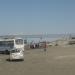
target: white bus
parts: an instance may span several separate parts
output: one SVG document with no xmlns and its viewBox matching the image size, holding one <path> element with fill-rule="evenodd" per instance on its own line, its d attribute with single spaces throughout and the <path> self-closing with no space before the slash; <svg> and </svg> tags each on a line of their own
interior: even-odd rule
<svg viewBox="0 0 75 75">
<path fill-rule="evenodd" d="M 24 51 L 24 40 L 21 38 L 10 38 L 12 39 L 6 38 L 2 38 L 4 39 L 0 39 L 0 52 L 8 54 L 6 53 L 10 53 L 10 51 L 14 49 L 18 49 Z"/>
</svg>

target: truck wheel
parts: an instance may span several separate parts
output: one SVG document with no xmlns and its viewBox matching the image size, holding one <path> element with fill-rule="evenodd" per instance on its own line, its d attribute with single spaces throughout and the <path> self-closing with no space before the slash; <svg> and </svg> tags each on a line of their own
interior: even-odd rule
<svg viewBox="0 0 75 75">
<path fill-rule="evenodd" d="M 5 54 L 9 54 L 9 51 L 7 50 L 5 50 Z"/>
</svg>

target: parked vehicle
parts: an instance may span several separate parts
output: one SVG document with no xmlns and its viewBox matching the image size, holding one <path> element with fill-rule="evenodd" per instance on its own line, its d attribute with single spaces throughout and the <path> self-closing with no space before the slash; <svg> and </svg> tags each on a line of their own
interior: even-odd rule
<svg viewBox="0 0 75 75">
<path fill-rule="evenodd" d="M 11 50 L 15 48 L 15 49 L 19 49 L 23 51 L 24 51 L 24 42 L 22 38 L 10 38 L 12 39 L 6 38 L 2 38 L 4 39 L 0 39 L 0 52 L 3 53 L 9 54 Z"/>
<path fill-rule="evenodd" d="M 24 60 L 24 55 L 22 50 L 18 49 L 14 49 L 10 51 L 9 61 L 10 60 Z"/>
</svg>

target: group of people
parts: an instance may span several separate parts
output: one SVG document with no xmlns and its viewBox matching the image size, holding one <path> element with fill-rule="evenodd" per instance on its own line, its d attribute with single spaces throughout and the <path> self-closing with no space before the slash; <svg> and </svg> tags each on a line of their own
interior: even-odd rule
<svg viewBox="0 0 75 75">
<path fill-rule="evenodd" d="M 40 48 L 41 47 L 39 43 L 31 43 L 30 46 L 31 50 L 32 49 Z M 47 47 L 46 42 L 43 42 L 42 47 L 44 50 L 45 52 L 47 49 Z"/>
<path fill-rule="evenodd" d="M 35 44 L 30 44 L 30 48 L 35 49 L 35 48 L 39 48 L 39 44 L 37 44 L 33 43 Z"/>
</svg>

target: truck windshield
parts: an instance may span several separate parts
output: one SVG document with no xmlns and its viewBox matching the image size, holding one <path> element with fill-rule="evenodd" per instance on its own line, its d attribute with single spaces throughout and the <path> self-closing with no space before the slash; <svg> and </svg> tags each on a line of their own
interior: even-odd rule
<svg viewBox="0 0 75 75">
<path fill-rule="evenodd" d="M 14 45 L 14 41 L 0 41 L 0 47 L 8 47 L 12 48 Z"/>
<path fill-rule="evenodd" d="M 15 41 L 17 45 L 23 45 L 23 40 L 21 39 L 16 39 Z"/>
<path fill-rule="evenodd" d="M 16 49 L 15 50 L 11 50 L 11 53 L 16 53 L 21 51 Z"/>
</svg>

